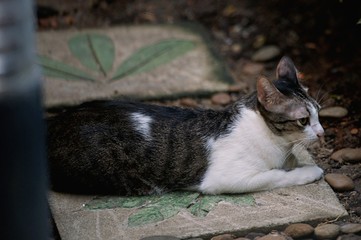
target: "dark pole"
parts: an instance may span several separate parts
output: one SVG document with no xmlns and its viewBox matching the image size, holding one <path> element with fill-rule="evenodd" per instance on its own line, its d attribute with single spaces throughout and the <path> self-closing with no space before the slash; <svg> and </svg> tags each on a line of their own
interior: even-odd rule
<svg viewBox="0 0 361 240">
<path fill-rule="evenodd" d="M 25 239 L 44 240 L 49 238 L 49 228 L 47 206 L 47 185 L 44 128 L 41 104 L 41 76 L 39 68 L 35 63 L 35 36 L 34 31 L 33 0 L 0 0 L 0 7 L 0 214 L 0 239 L 21 240 Z"/>
</svg>

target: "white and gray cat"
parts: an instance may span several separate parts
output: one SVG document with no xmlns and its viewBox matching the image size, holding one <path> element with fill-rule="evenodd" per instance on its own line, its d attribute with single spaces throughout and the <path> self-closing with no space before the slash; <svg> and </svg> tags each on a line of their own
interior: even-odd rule
<svg viewBox="0 0 361 240">
<path fill-rule="evenodd" d="M 166 192 L 181 189 L 195 190 L 206 194 L 237 193 L 250 192 L 310 183 L 321 178 L 323 174 L 323 170 L 314 164 L 305 147 L 324 135 L 324 131 L 318 119 L 319 104 L 307 94 L 307 90 L 299 83 L 295 66 L 289 58 L 283 56 L 277 67 L 277 80 L 272 82 L 263 77 L 257 81 L 257 91 L 240 99 L 231 106 L 221 111 L 168 107 L 121 101 L 98 101 L 82 104 L 48 120 L 48 152 L 51 182 L 54 190 L 81 193 L 112 194 L 125 195 L 143 195 Z"/>
</svg>

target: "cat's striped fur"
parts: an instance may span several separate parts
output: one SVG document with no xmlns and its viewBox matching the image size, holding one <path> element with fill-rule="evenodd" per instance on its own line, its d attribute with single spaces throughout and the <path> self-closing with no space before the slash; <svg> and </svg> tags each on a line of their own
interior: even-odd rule
<svg viewBox="0 0 361 240">
<path fill-rule="evenodd" d="M 323 135 L 323 130 L 318 120 L 319 105 L 308 95 L 306 89 L 298 82 L 296 69 L 289 58 L 283 57 L 277 67 L 277 81 L 271 82 L 264 78 L 258 80 L 257 91 L 241 98 L 234 104 L 221 111 L 168 107 L 121 101 L 99 101 L 82 104 L 50 119 L 48 123 L 48 152 L 51 182 L 54 190 L 81 193 L 113 194 L 126 195 L 141 195 L 166 192 L 181 189 L 189 189 L 211 194 L 248 192 L 309 183 L 321 178 L 322 170 L 311 162 L 297 159 L 295 148 L 301 147 L 316 140 Z M 291 159 L 301 162 L 295 169 L 288 171 L 283 169 Z"/>
</svg>

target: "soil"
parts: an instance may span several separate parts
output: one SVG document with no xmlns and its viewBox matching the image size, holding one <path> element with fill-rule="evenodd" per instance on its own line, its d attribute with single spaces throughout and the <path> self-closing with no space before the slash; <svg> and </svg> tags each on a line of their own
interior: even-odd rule
<svg viewBox="0 0 361 240">
<path fill-rule="evenodd" d="M 195 22 L 201 24 L 209 31 L 218 52 L 226 62 L 236 82 L 246 84 L 246 92 L 252 91 L 257 77 L 260 73 L 273 78 L 277 59 L 255 64 L 251 59 L 254 53 L 263 46 L 272 45 L 278 46 L 283 54 L 291 57 L 302 73 L 304 84 L 310 87 L 310 91 L 324 107 L 331 106 L 342 106 L 349 110 L 348 116 L 341 118 L 322 118 L 321 121 L 325 129 L 325 143 L 314 151 L 317 163 L 328 173 L 343 173 L 352 178 L 355 184 L 355 190 L 336 194 L 351 216 L 344 221 L 361 223 L 361 163 L 342 164 L 330 159 L 331 153 L 339 149 L 361 147 L 361 24 L 357 24 L 361 17 L 361 2 L 356 0 L 333 0 L 329 1 L 303 0 L 292 1 L 282 0 L 263 1 L 249 0 L 240 1 L 234 0 L 225 1 L 197 0 L 95 0 L 80 1 L 66 0 L 62 1 L 50 0 L 37 0 L 38 30 L 77 28 L 90 28 L 126 24 L 145 24 Z M 195 98 L 161 102 L 165 104 L 180 105 L 184 106 L 191 105 L 218 108 L 224 107 L 208 98 Z M 231 101 L 235 101 L 239 95 L 246 93 L 236 88 L 228 92 Z"/>
</svg>

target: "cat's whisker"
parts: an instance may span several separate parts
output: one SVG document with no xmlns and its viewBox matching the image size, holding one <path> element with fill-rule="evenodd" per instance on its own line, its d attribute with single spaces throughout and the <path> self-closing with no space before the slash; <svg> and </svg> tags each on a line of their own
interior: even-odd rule
<svg viewBox="0 0 361 240">
<path fill-rule="evenodd" d="M 319 97 L 321 93 L 323 88 L 326 84 L 326 82 L 324 82 L 319 88 L 317 93 L 315 97 L 315 99 L 319 104 L 320 102 L 320 101 Z"/>
<path fill-rule="evenodd" d="M 325 104 L 329 98 L 329 92 L 325 92 L 317 102 L 318 102 L 321 107 L 324 107 Z"/>
<path fill-rule="evenodd" d="M 295 144 L 294 144 L 293 148 L 287 151 L 285 158 L 286 161 L 288 159 L 290 155 L 295 153 L 300 152 L 305 148 L 307 148 L 308 142 L 309 144 L 309 139 L 307 138 L 301 138 L 303 139 L 299 139 L 295 141 L 299 141 Z"/>
<path fill-rule="evenodd" d="M 291 141 L 290 141 L 286 144 L 293 144 L 293 145 L 303 141 L 306 139 L 304 138 L 300 138 L 302 139 L 298 139 Z"/>
<path fill-rule="evenodd" d="M 296 149 L 300 147 L 301 148 L 304 146 L 305 140 L 303 137 L 302 139 L 298 139 L 294 141 L 293 142 L 295 143 L 292 148 L 291 148 L 288 150 L 287 151 L 284 158 L 284 161 L 286 161 L 294 151 Z"/>
</svg>

